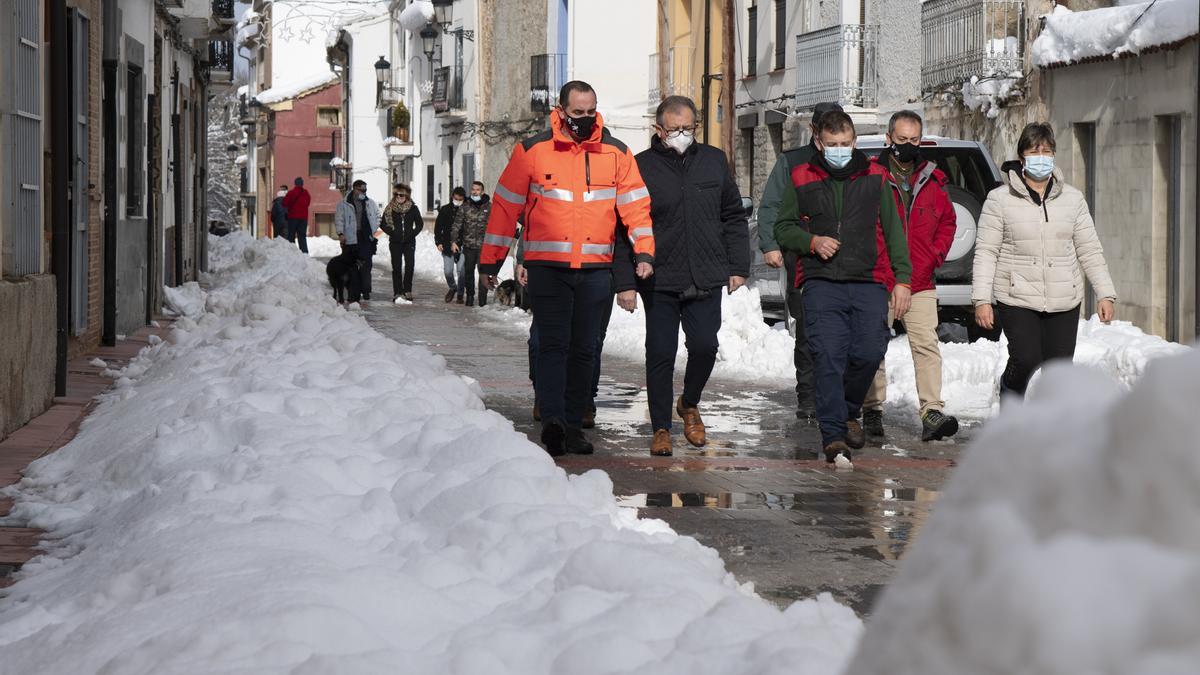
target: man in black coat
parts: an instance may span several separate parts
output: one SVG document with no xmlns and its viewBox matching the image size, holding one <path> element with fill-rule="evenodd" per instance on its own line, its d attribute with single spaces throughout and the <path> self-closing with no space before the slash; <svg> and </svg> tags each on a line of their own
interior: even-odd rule
<svg viewBox="0 0 1200 675">
<path fill-rule="evenodd" d="M 466 199 L 466 190 L 462 186 L 454 188 L 451 201 L 438 209 L 434 231 L 436 247 L 443 257 L 443 271 L 449 289 L 444 298 L 445 302 L 449 303 L 457 297 L 458 304 L 463 304 L 466 281 L 464 274 L 464 261 L 461 253 L 454 253 L 452 249 L 454 244 L 461 246 L 461 242 L 454 242 L 451 236 L 453 223 L 458 209 L 462 207 Z"/>
<path fill-rule="evenodd" d="M 747 224 L 739 190 L 732 179 L 724 153 L 710 146 L 694 143 L 697 113 L 694 102 L 685 96 L 669 96 L 658 106 L 651 148 L 635 156 L 651 198 L 651 212 L 655 241 L 655 275 L 643 280 L 635 278 L 629 241 L 618 236 L 619 262 L 613 265 L 619 306 L 633 312 L 639 293 L 645 305 L 647 329 L 646 346 L 647 391 L 653 432 L 651 455 L 672 455 L 670 434 L 673 392 L 673 375 L 679 328 L 682 321 L 688 354 L 683 393 L 675 402 L 675 410 L 683 420 L 685 438 L 696 447 L 706 445 L 705 428 L 697 407 L 716 360 L 723 286 L 731 293 L 743 285 L 749 274 L 750 258 Z"/>
</svg>

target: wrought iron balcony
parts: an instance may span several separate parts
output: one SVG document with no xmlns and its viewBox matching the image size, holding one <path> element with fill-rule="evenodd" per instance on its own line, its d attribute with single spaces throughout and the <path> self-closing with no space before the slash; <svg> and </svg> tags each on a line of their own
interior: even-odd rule
<svg viewBox="0 0 1200 675">
<path fill-rule="evenodd" d="M 662 58 L 662 54 L 651 54 L 649 58 L 649 74 L 648 105 L 652 111 L 666 96 L 679 95 L 694 98 L 695 84 L 692 80 L 692 65 L 695 48 L 690 47 L 672 47 L 667 52 L 665 62 Z"/>
<path fill-rule="evenodd" d="M 531 56 L 530 93 L 530 104 L 532 112 L 547 113 L 555 106 L 560 89 L 566 83 L 567 63 L 566 54 L 552 54 L 548 53 Z"/>
<path fill-rule="evenodd" d="M 208 61 L 210 77 L 214 82 L 230 82 L 232 78 L 235 52 L 233 42 L 229 40 L 211 41 L 208 46 Z"/>
<path fill-rule="evenodd" d="M 797 82 L 795 101 L 799 109 L 812 109 L 817 103 L 836 101 L 842 105 L 863 108 L 877 107 L 878 74 L 877 65 L 878 25 L 843 24 L 797 36 Z"/>
<path fill-rule="evenodd" d="M 464 106 L 463 85 L 463 75 L 461 66 L 445 66 L 435 70 L 433 82 L 432 103 L 435 113 L 442 113 L 454 110 L 462 110 Z"/>
<path fill-rule="evenodd" d="M 213 17 L 219 22 L 227 24 L 232 24 L 236 22 L 234 11 L 234 0 L 213 0 L 211 5 Z"/>
<path fill-rule="evenodd" d="M 922 5 L 922 35 L 923 45 L 922 90 L 928 92 L 967 81 L 973 77 L 986 78 L 1018 78 L 1023 75 L 1026 34 L 1025 19 L 1025 0 L 929 0 Z"/>
</svg>

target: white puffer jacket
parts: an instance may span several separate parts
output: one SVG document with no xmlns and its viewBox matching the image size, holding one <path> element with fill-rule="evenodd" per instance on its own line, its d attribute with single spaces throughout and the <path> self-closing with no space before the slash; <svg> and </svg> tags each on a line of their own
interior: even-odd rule
<svg viewBox="0 0 1200 675">
<path fill-rule="evenodd" d="M 1084 273 L 1094 288 L 1098 298 L 1116 300 L 1116 293 L 1103 254 L 1103 250 L 1083 193 L 1065 183 L 1059 170 L 1055 169 L 1050 191 L 1043 203 L 1030 195 L 1018 168 L 1007 171 L 1008 185 L 996 188 L 988 195 L 979 221 L 973 272 L 972 301 L 977 306 L 996 302 L 1043 312 L 1067 311 L 1079 305 L 1084 297 Z"/>
</svg>

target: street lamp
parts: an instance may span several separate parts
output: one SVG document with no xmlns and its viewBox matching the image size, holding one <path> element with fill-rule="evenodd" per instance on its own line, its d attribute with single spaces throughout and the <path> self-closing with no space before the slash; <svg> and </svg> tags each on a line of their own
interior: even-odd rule
<svg viewBox="0 0 1200 675">
<path fill-rule="evenodd" d="M 377 77 L 377 82 L 382 85 L 386 85 L 390 82 L 391 76 L 391 64 L 387 61 L 385 57 L 381 55 L 374 65 Z"/>
<path fill-rule="evenodd" d="M 431 65 L 433 56 L 435 49 L 435 43 L 438 37 L 438 31 L 434 28 L 432 24 L 427 24 L 419 33 L 422 43 L 423 51 Z"/>
<path fill-rule="evenodd" d="M 454 0 L 432 0 L 436 15 L 436 21 L 441 25 L 443 30 L 446 30 L 453 21 L 453 8 Z"/>
</svg>

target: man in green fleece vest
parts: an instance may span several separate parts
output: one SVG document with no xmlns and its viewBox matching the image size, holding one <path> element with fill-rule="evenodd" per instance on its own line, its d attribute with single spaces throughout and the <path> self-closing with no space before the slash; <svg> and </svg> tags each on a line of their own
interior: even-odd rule
<svg viewBox="0 0 1200 675">
<path fill-rule="evenodd" d="M 891 178 L 886 168 L 856 149 L 856 136 L 852 120 L 843 112 L 831 112 L 821 116 L 816 143 L 821 152 L 806 164 L 794 167 L 790 174 L 792 190 L 785 190 L 774 228 L 779 247 L 798 255 L 794 286 L 801 291 L 805 330 L 813 360 L 815 405 L 827 462 L 833 462 L 839 453 L 850 459 L 852 450 L 865 446 L 865 436 L 859 419 L 863 401 L 887 348 L 889 299 L 895 317 L 903 317 L 910 305 L 911 264 L 903 224 L 889 187 Z"/>
<path fill-rule="evenodd" d="M 785 192 L 792 190 L 790 177 L 792 168 L 808 163 L 818 152 L 815 145 L 818 125 L 822 116 L 829 112 L 842 112 L 842 106 L 835 102 L 823 102 L 815 105 L 810 126 L 811 138 L 810 142 L 800 147 L 787 150 L 780 154 L 768 178 L 758 206 L 758 225 L 759 247 L 763 253 L 765 263 L 772 268 L 785 267 L 787 280 L 794 279 L 797 256 L 790 252 L 786 255 L 781 252 L 775 238 L 774 225 L 780 204 Z M 796 372 L 797 418 L 807 420 L 812 419 L 814 414 L 812 374 L 813 364 L 804 330 L 803 311 L 800 295 L 785 287 L 785 298 L 787 310 L 794 320 L 795 345 L 793 358 Z"/>
</svg>

